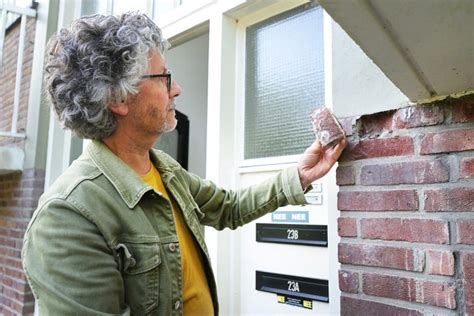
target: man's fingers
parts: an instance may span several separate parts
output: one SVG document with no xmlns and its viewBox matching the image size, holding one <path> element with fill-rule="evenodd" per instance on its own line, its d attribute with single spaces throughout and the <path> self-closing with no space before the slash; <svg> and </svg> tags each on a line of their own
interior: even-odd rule
<svg viewBox="0 0 474 316">
<path fill-rule="evenodd" d="M 322 146 L 319 140 L 315 140 L 305 151 L 311 153 L 317 153 L 321 151 L 322 147 Z"/>
<path fill-rule="evenodd" d="M 337 160 L 348 143 L 346 138 L 345 138 L 341 140 L 335 147 L 331 148 L 330 155 L 334 160 L 335 161 Z"/>
</svg>

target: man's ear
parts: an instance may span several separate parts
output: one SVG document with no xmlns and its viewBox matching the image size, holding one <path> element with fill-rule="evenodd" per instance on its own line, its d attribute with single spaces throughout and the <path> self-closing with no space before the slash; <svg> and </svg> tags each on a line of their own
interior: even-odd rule
<svg viewBox="0 0 474 316">
<path fill-rule="evenodd" d="M 116 115 L 121 116 L 125 116 L 127 115 L 129 110 L 128 103 L 126 102 L 109 102 L 108 107 L 109 110 Z"/>
</svg>

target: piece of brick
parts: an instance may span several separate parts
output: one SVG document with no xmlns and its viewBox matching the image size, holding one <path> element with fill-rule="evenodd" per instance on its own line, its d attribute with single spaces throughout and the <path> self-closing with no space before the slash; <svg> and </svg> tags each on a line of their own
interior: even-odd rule
<svg viewBox="0 0 474 316">
<path fill-rule="evenodd" d="M 340 124 L 335 117 L 328 108 L 324 107 L 320 107 L 322 108 L 315 109 L 311 115 L 312 126 L 317 139 L 320 141 L 323 147 L 331 147 L 335 145 L 341 141 L 345 137 L 345 133 Z"/>
</svg>

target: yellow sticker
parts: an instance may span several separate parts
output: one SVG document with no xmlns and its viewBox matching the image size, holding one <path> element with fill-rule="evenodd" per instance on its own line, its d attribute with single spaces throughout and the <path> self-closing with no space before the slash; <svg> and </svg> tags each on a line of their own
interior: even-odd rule
<svg viewBox="0 0 474 316">
<path fill-rule="evenodd" d="M 312 301 L 303 300 L 303 306 L 307 308 L 312 308 Z"/>
<path fill-rule="evenodd" d="M 285 302 L 285 296 L 277 295 L 277 301 L 283 303 Z"/>
</svg>

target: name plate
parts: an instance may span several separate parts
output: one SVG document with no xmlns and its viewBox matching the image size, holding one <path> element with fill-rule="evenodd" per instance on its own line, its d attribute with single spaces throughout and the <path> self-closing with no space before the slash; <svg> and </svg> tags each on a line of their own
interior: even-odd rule
<svg viewBox="0 0 474 316">
<path fill-rule="evenodd" d="M 328 243 L 327 234 L 327 226 L 323 225 L 310 225 L 288 224 L 276 224 L 256 223 L 256 242 L 265 242 L 303 245 L 314 246 L 327 247 Z"/>
<path fill-rule="evenodd" d="M 291 222 L 308 223 L 309 221 L 309 211 L 275 211 L 271 213 L 272 218 L 272 222 Z"/>
<path fill-rule="evenodd" d="M 273 273 L 261 271 L 256 271 L 256 290 L 279 294 L 277 295 L 289 296 L 302 299 L 319 301 L 324 302 L 329 302 L 328 280 L 317 279 L 297 276 Z"/>
</svg>

